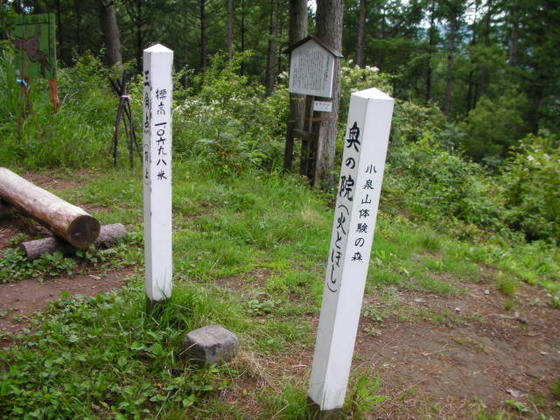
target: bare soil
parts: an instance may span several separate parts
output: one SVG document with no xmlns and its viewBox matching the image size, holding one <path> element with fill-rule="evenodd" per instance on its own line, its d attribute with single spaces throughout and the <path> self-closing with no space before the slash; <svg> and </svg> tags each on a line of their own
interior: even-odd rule
<svg viewBox="0 0 560 420">
<path fill-rule="evenodd" d="M 61 293 L 66 292 L 71 296 L 81 295 L 86 296 L 94 296 L 100 293 L 122 288 L 126 283 L 126 279 L 132 272 L 131 268 L 105 274 L 101 273 L 97 274 L 79 275 L 67 277 L 61 277 L 40 282 L 34 279 L 26 279 L 12 283 L 0 284 L 0 332 L 12 335 L 21 333 L 25 328 L 29 328 L 31 319 L 35 313 L 47 309 L 51 301 L 61 298 Z M 6 345 L 11 343 L 10 337 L 5 337 L 0 343 Z"/>
<path fill-rule="evenodd" d="M 560 378 L 560 311 L 545 306 L 546 296 L 540 291 L 527 287 L 518 294 L 518 299 L 511 311 L 503 310 L 507 298 L 489 285 L 468 285 L 470 292 L 463 296 L 447 297 L 402 292 L 402 304 L 412 307 L 424 306 L 436 312 L 455 313 L 457 317 L 450 322 L 438 323 L 422 320 L 409 320 L 389 319 L 380 324 L 363 318 L 358 336 L 354 368 L 359 371 L 378 372 L 382 380 L 381 394 L 391 396 L 371 417 L 388 419 L 445 418 L 471 418 L 482 408 L 491 413 L 510 406 L 508 400 L 523 402 L 537 419 L 540 413 L 560 417 L 560 408 L 551 394 L 552 383 Z M 371 335 L 373 323 L 379 331 Z"/>
<path fill-rule="evenodd" d="M 491 284 L 464 283 L 459 286 L 467 292 L 454 296 L 444 296 L 401 289 L 395 292 L 400 306 L 387 318 L 382 320 L 361 317 L 352 369 L 354 379 L 364 374 L 382 379 L 380 387 L 371 393 L 389 397 L 372 411 L 361 414 L 368 419 L 472 419 L 481 413 L 490 414 L 503 410 L 513 418 L 536 418 L 560 419 L 560 406 L 551 393 L 553 383 L 560 378 L 560 310 L 547 306 L 547 293 L 525 285 L 517 292 L 514 307 L 508 311 L 504 306 L 509 297 L 505 296 Z M 266 387 L 277 390 L 287 381 L 307 389 L 312 362 L 313 346 L 295 346 L 281 355 L 243 353 L 235 363 L 241 374 L 228 389 L 223 392 L 222 399 L 234 406 L 242 401 L 246 410 L 256 418 L 261 418 L 263 409 L 259 407 L 258 394 Z M 530 409 L 529 413 L 520 413 L 507 401 L 520 402 Z M 364 299 L 364 305 L 379 305 L 380 300 L 374 293 Z M 346 398 L 352 399 L 352 384 Z M 318 321 L 315 317 L 311 322 L 316 329 Z M 246 297 L 253 292 L 248 288 Z"/>
</svg>

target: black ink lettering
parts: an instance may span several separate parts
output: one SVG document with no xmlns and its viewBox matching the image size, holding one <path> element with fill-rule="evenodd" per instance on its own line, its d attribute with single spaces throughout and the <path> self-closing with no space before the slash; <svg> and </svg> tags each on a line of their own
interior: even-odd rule
<svg viewBox="0 0 560 420">
<path fill-rule="evenodd" d="M 360 130 L 358 126 L 356 121 L 352 126 L 349 131 L 349 137 L 350 138 L 346 139 L 347 144 L 346 148 L 350 148 L 353 146 L 357 153 L 358 151 L 359 153 L 360 140 L 359 142 Z"/>
<path fill-rule="evenodd" d="M 345 175 L 341 176 L 341 181 L 339 193 L 339 196 L 343 197 L 347 197 L 349 201 L 353 200 L 352 194 L 352 190 L 354 186 L 355 182 L 352 177 L 351 175 L 346 176 Z"/>
</svg>

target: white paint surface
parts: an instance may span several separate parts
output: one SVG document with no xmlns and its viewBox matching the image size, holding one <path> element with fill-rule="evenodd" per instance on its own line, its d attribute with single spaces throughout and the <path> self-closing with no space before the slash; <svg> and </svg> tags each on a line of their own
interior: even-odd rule
<svg viewBox="0 0 560 420">
<path fill-rule="evenodd" d="M 310 383 L 309 396 L 323 411 L 341 408 L 344 402 L 351 365 L 367 274 L 377 215 L 394 103 L 393 99 L 377 89 L 369 89 L 352 94 L 351 98 L 341 171 L 327 269 L 326 278 Z"/>
<path fill-rule="evenodd" d="M 311 39 L 291 51 L 290 64 L 289 92 L 322 97 L 331 98 L 332 94 L 335 58 L 332 54 L 312 39 Z"/>
<path fill-rule="evenodd" d="M 332 102 L 330 101 L 314 101 L 313 104 L 313 109 L 314 111 L 323 112 L 332 112 Z"/>
<path fill-rule="evenodd" d="M 172 287 L 172 202 L 171 179 L 172 121 L 172 77 L 173 51 L 159 44 L 144 50 L 143 57 L 144 97 L 143 101 L 144 125 L 143 139 L 144 213 L 145 269 L 146 292 L 151 301 L 160 301 L 171 297 Z"/>
</svg>

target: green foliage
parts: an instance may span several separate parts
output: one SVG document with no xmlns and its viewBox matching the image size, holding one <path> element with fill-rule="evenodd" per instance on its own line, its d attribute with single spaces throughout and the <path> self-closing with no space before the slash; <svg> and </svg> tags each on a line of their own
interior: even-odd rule
<svg viewBox="0 0 560 420">
<path fill-rule="evenodd" d="M 239 76 L 239 68 L 250 53 L 236 55 L 232 61 L 227 61 L 225 55 L 221 54 L 215 56 L 206 72 L 194 77 L 193 88 L 189 90 L 185 100 L 178 103 L 175 112 L 175 133 L 174 142 L 175 152 L 187 156 L 195 157 L 206 163 L 209 167 L 226 175 L 239 172 L 244 169 L 254 167 L 272 169 L 280 167 L 288 108 L 288 97 L 286 88 L 278 88 L 272 95 L 264 98 L 264 86 L 250 82 L 247 76 Z"/>
<path fill-rule="evenodd" d="M 423 106 L 410 101 L 397 101 L 394 110 L 391 138 L 391 146 L 405 142 L 417 142 L 423 138 L 436 137 L 440 137 L 446 126 L 446 119 L 442 112 L 434 106 Z M 451 146 L 444 143 L 443 146 Z"/>
<path fill-rule="evenodd" d="M 502 221 L 503 207 L 499 201 L 500 186 L 494 183 L 484 172 L 481 167 L 445 150 L 429 137 L 423 137 L 419 142 L 396 147 L 392 149 L 389 159 L 388 177 L 384 184 L 385 201 L 389 201 L 392 208 L 411 211 L 414 217 L 424 220 L 439 221 L 445 217 L 448 221 L 447 226 L 439 224 L 440 228 L 452 227 L 456 220 L 479 229 L 487 229 L 498 231 L 504 228 Z"/>
<path fill-rule="evenodd" d="M 40 279 L 44 277 L 56 277 L 63 273 L 70 274 L 74 271 L 75 261 L 69 258 L 65 258 L 59 251 L 53 254 L 46 254 L 33 261 L 29 261 L 21 249 L 8 248 L 1 256 L 0 261 L 0 283 L 7 283 L 25 278 L 34 277 Z"/>
<path fill-rule="evenodd" d="M 555 398 L 559 400 L 560 400 L 560 377 L 556 379 L 552 386 L 551 392 L 554 397 Z"/>
<path fill-rule="evenodd" d="M 369 414 L 376 409 L 377 406 L 388 398 L 387 396 L 378 395 L 379 388 L 381 384 L 381 378 L 373 379 L 367 375 L 363 375 L 358 378 L 353 385 L 354 389 L 351 393 L 348 403 L 350 407 L 351 418 L 358 420 Z"/>
<path fill-rule="evenodd" d="M 508 152 L 524 135 L 527 131 L 525 120 L 525 114 L 527 106 L 527 100 L 524 94 L 513 91 L 505 91 L 507 92 L 493 100 L 486 96 L 481 98 L 475 109 L 471 110 L 463 127 L 466 134 L 464 143 L 457 145 L 464 149 L 468 155 L 477 161 L 483 162 L 494 168 L 505 158 Z"/>
<path fill-rule="evenodd" d="M 505 189 L 506 204 L 509 210 L 506 221 L 515 229 L 521 230 L 529 240 L 542 239 L 549 239 L 560 243 L 560 143 L 556 137 L 540 137 L 530 136 L 524 139 L 511 158 L 507 162 L 502 179 Z"/>
<path fill-rule="evenodd" d="M 86 418 L 100 417 L 139 418 L 151 413 L 154 406 L 158 406 L 162 412 L 175 407 L 185 408 L 198 404 L 200 398 L 223 388 L 227 383 L 219 379 L 219 370 L 214 367 L 199 369 L 185 362 L 179 357 L 184 333 L 196 326 L 210 312 L 211 304 L 206 296 L 198 291 L 184 289 L 176 291 L 157 319 L 144 315 L 143 288 L 126 289 L 122 294 L 104 294 L 92 299 L 63 299 L 54 303 L 42 329 L 23 337 L 20 345 L 7 351 L 0 351 L 0 355 L 9 368 L 0 371 L 0 416 L 7 418 Z"/>
<path fill-rule="evenodd" d="M 58 73 L 59 94 L 61 102 L 61 110 L 55 114 L 49 98 L 47 81 L 40 79 L 31 81 L 29 92 L 33 109 L 22 122 L 21 135 L 18 135 L 18 115 L 22 115 L 20 93 L 20 85 L 16 83 L 16 76 L 13 60 L 13 50 L 6 48 L 0 51 L 4 58 L 0 63 L 0 79 L 6 87 L 0 101 L 0 135 L 5 139 L 0 145 L 0 160 L 3 165 L 23 165 L 31 167 L 57 167 L 64 166 L 79 167 L 101 165 L 111 160 L 108 159 L 116 110 L 116 98 L 110 94 L 105 70 L 99 60 L 90 55 L 83 55 L 73 67 L 63 69 Z"/>
</svg>

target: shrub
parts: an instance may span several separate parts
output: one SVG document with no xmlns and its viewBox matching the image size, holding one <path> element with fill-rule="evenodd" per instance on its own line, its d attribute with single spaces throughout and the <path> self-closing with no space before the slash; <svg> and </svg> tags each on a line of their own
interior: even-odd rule
<svg viewBox="0 0 560 420">
<path fill-rule="evenodd" d="M 530 135 L 524 139 L 507 162 L 501 178 L 505 188 L 506 206 L 508 207 L 507 222 L 514 229 L 523 231 L 528 240 L 545 239 L 560 242 L 560 143 L 557 137 L 540 137 Z"/>
<path fill-rule="evenodd" d="M 216 55 L 206 73 L 195 76 L 193 82 L 194 88 L 190 89 L 185 100 L 177 104 L 175 111 L 175 134 L 174 143 L 175 152 L 187 156 L 195 156 L 206 161 L 212 167 L 226 173 L 237 172 L 247 167 L 276 168 L 281 162 L 288 108 L 288 99 L 287 88 L 280 86 L 271 96 L 264 98 L 264 86 L 250 82 L 247 77 L 239 75 L 239 66 L 249 56 L 245 53 L 237 56 L 228 62 L 225 55 Z"/>
</svg>

